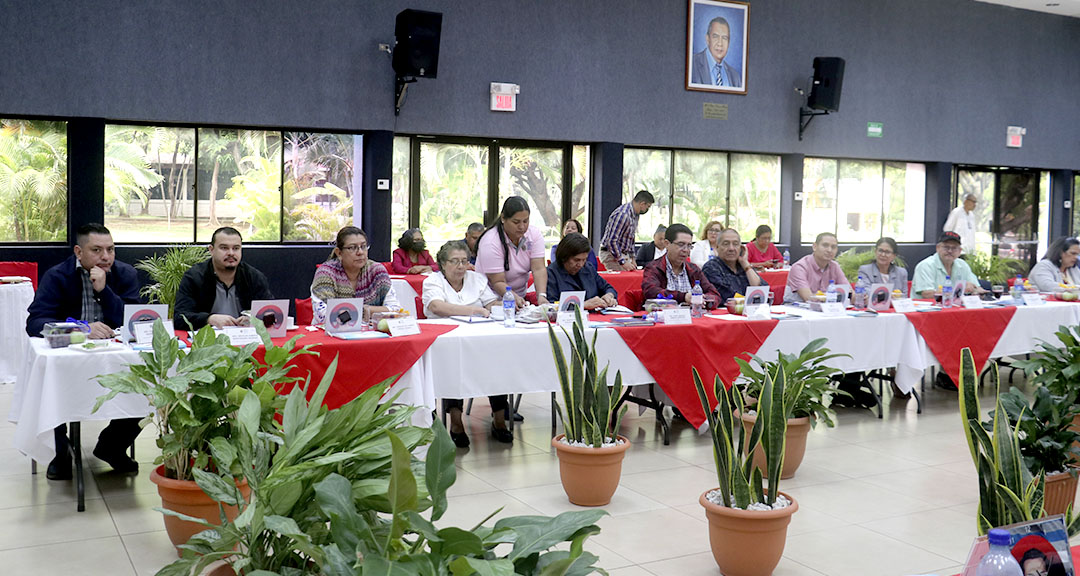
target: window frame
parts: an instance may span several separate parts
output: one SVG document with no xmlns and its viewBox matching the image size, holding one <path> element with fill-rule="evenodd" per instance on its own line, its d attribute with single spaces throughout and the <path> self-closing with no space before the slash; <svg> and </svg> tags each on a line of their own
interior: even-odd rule
<svg viewBox="0 0 1080 576">
<path fill-rule="evenodd" d="M 65 142 L 67 159 L 65 163 L 65 179 L 68 184 L 65 202 L 65 214 L 66 240 L 62 241 L 0 241 L 0 248 L 47 247 L 68 247 L 74 244 L 75 231 L 71 225 L 72 205 L 70 148 L 70 126 L 73 118 L 69 117 L 25 114 L 0 114 L 0 118 L 7 120 L 18 120 L 50 122 L 63 122 L 65 126 Z"/>
</svg>

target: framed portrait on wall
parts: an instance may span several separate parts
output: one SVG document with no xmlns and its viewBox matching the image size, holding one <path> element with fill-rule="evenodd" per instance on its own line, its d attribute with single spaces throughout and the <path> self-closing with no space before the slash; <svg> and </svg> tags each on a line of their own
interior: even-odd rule
<svg viewBox="0 0 1080 576">
<path fill-rule="evenodd" d="M 686 71 L 686 89 L 739 94 L 747 94 L 747 80 L 749 8 L 748 2 L 711 0 L 688 0 Z"/>
</svg>

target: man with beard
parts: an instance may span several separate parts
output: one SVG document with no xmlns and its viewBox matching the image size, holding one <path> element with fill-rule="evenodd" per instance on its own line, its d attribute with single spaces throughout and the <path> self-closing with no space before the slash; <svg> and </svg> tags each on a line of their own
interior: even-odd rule
<svg viewBox="0 0 1080 576">
<path fill-rule="evenodd" d="M 240 232 L 231 227 L 221 227 L 213 233 L 209 247 L 211 259 L 193 266 L 184 274 L 177 291 L 174 315 L 175 328 L 196 330 L 208 324 L 217 328 L 246 324 L 246 319 L 241 317 L 241 311 L 250 309 L 253 300 L 273 299 L 266 276 L 256 269 L 241 261 L 242 253 L 242 238 Z"/>
</svg>

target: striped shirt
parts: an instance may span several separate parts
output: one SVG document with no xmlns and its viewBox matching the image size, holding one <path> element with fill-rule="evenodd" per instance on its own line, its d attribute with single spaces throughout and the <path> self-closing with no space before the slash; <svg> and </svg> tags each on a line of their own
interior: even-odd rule
<svg viewBox="0 0 1080 576">
<path fill-rule="evenodd" d="M 631 202 L 620 206 L 611 213 L 607 222 L 601 242 L 602 249 L 607 250 L 617 260 L 624 258 L 634 259 L 634 246 L 639 217 Z"/>
</svg>

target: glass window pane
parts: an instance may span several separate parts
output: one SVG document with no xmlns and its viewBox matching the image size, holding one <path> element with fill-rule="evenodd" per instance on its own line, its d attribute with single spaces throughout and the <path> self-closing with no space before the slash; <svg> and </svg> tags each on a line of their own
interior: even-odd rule
<svg viewBox="0 0 1080 576">
<path fill-rule="evenodd" d="M 193 239 L 194 200 L 192 194 L 195 129 L 154 126 L 105 125 L 105 191 L 104 222 L 117 242 L 167 243 L 172 242 L 191 243 Z"/>
<path fill-rule="evenodd" d="M 926 176 L 924 164 L 912 163 L 886 162 L 885 167 L 885 182 L 883 204 L 884 222 L 882 236 L 889 236 L 899 242 L 924 242 Z"/>
<path fill-rule="evenodd" d="M 714 220 L 719 221 L 725 228 L 727 224 L 727 201 L 728 159 L 726 153 L 691 151 L 675 151 L 675 171 L 672 213 L 672 222 L 684 223 L 693 231 L 696 239 L 704 239 L 704 224 Z M 639 226 L 639 238 L 645 231 L 645 236 L 650 237 L 655 229 L 643 230 Z"/>
<path fill-rule="evenodd" d="M 766 224 L 772 228 L 774 242 L 779 242 L 781 183 L 781 161 L 780 156 L 752 154 L 730 154 L 730 215 L 729 226 L 736 229 L 743 240 L 748 241 L 754 238 L 754 233 L 759 225 Z"/>
<path fill-rule="evenodd" d="M 589 220 L 591 195 L 590 190 L 591 160 L 590 147 L 586 145 L 575 145 L 572 152 L 573 164 L 573 184 L 570 217 L 578 220 L 583 226 L 584 233 L 592 240 L 599 242 L 602 231 L 591 230 Z"/>
<path fill-rule="evenodd" d="M 449 240 L 459 240 L 464 238 L 468 224 L 482 221 L 487 200 L 488 180 L 488 146 L 430 142 L 423 142 L 420 146 L 420 191 L 419 224 L 428 245 L 436 249 Z"/>
<path fill-rule="evenodd" d="M 1038 220 L 1038 232 L 1037 259 L 1041 259 L 1045 254 L 1050 240 L 1049 219 L 1050 171 L 1042 171 L 1040 174 L 1039 193 Z"/>
<path fill-rule="evenodd" d="M 221 226 L 232 226 L 240 231 L 245 241 L 281 241 L 281 175 L 282 153 L 280 132 L 212 128 L 208 129 L 199 128 L 198 133 L 198 169 L 197 188 L 199 196 L 197 207 L 197 242 L 209 242 L 214 230 Z"/>
<path fill-rule="evenodd" d="M 958 170 L 957 175 L 958 192 L 956 206 L 962 205 L 964 198 L 970 193 L 976 195 L 977 203 L 975 210 L 977 251 L 989 254 L 991 250 L 992 240 L 990 221 L 994 208 L 995 184 L 994 173 L 985 171 Z"/>
<path fill-rule="evenodd" d="M 804 158 L 803 199 L 801 222 L 801 242 L 812 243 L 820 232 L 836 232 L 837 163 L 835 159 L 816 158 Z"/>
<path fill-rule="evenodd" d="M 997 204 L 994 208 L 994 218 L 997 225 L 996 235 L 997 253 L 1001 257 L 1029 261 L 1032 266 L 1035 262 L 1037 221 L 1036 214 L 1039 192 L 1039 172 L 1006 172 L 998 174 L 998 185 Z"/>
<path fill-rule="evenodd" d="M 13 119 L 0 119 L 0 242 L 63 242 L 67 240 L 67 122 Z"/>
<path fill-rule="evenodd" d="M 286 205 L 283 236 L 285 241 L 311 241 L 326 242 L 334 240 L 339 229 L 353 223 L 353 206 L 354 192 L 360 192 L 362 175 L 354 170 L 354 166 L 362 165 L 362 135 L 300 132 L 285 132 L 284 169 L 284 197 Z"/>
<path fill-rule="evenodd" d="M 531 209 L 530 224 L 539 228 L 542 232 L 547 245 L 558 242 L 562 225 L 561 210 L 562 204 L 563 151 L 559 148 L 531 148 L 499 146 L 499 197 L 498 204 L 501 209 L 503 201 L 511 196 L 521 196 L 527 200 Z"/>
<path fill-rule="evenodd" d="M 840 160 L 837 202 L 837 232 L 838 240 L 844 242 L 874 242 L 880 237 L 881 231 L 882 191 L 882 163 L 874 161 Z"/>
<path fill-rule="evenodd" d="M 670 203 L 672 178 L 671 169 L 671 152 L 666 150 L 631 148 L 625 148 L 623 159 L 623 204 L 630 202 L 639 190 L 646 190 L 652 193 L 656 201 L 647 213 L 639 218 L 636 240 L 640 242 L 649 242 L 659 224 L 670 225 Z M 604 221 L 601 226 L 607 226 Z M 603 230 L 598 232 L 602 236 Z"/>
<path fill-rule="evenodd" d="M 393 145 L 392 190 L 391 223 L 391 239 L 394 244 L 409 227 L 410 174 L 411 166 L 411 139 L 407 137 L 395 137 Z"/>
</svg>

